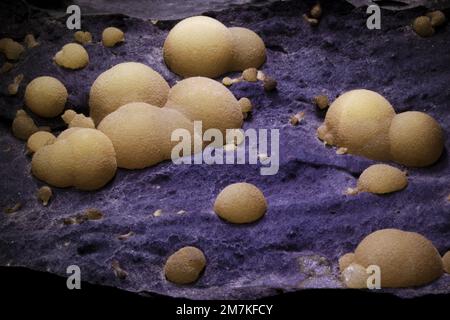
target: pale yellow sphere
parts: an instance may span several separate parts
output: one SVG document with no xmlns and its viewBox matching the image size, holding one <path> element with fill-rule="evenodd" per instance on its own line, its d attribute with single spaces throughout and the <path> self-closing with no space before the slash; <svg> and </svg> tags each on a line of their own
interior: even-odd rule
<svg viewBox="0 0 450 320">
<path fill-rule="evenodd" d="M 254 185 L 247 183 L 236 183 L 228 186 L 221 191 L 217 197 L 214 204 L 214 210 L 217 215 L 226 220 L 232 223 L 251 223 L 261 218 L 267 212 L 267 202 L 262 192 Z"/>
<path fill-rule="evenodd" d="M 69 69 L 79 69 L 83 68 L 88 65 L 89 61 L 89 55 L 84 47 L 77 43 L 71 43 L 64 45 L 62 49 L 54 55 L 54 61 L 60 66 Z"/>
<path fill-rule="evenodd" d="M 34 79 L 27 85 L 24 98 L 26 106 L 34 113 L 42 117 L 49 118 L 57 116 L 64 110 L 68 97 L 68 93 L 63 83 L 54 77 L 46 76 L 42 76 Z"/>
<path fill-rule="evenodd" d="M 44 146 L 51 144 L 55 142 L 56 138 L 52 133 L 45 131 L 38 131 L 31 135 L 28 139 L 27 144 L 27 148 L 30 153 L 34 153 L 39 149 Z"/>
<path fill-rule="evenodd" d="M 201 273 L 204 269 L 206 265 L 206 257 L 200 249 L 193 247 L 184 247 L 179 250 L 173 254 L 168 258 L 164 267 L 164 272 L 167 279 L 172 282 L 178 284 L 189 284 L 195 282 L 199 277 Z"/>
<path fill-rule="evenodd" d="M 390 147 L 391 156 L 394 161 L 410 167 L 421 167 L 428 166 L 436 162 L 442 153 L 444 148 L 444 138 L 442 129 L 437 121 L 430 116 L 422 112 L 409 111 L 398 114 L 394 117 L 389 131 Z"/>
<path fill-rule="evenodd" d="M 198 120 L 202 121 L 203 130 L 214 128 L 219 129 L 225 135 L 227 129 L 239 128 L 242 126 L 243 118 L 241 107 L 236 99 L 229 89 L 220 83 L 211 79 L 203 77 L 193 77 L 182 80 L 170 89 L 166 107 L 178 110 L 193 121 Z"/>
<path fill-rule="evenodd" d="M 165 62 L 170 70 L 184 77 L 201 76 L 213 78 L 217 77 L 229 71 L 230 66 L 233 56 L 233 42 L 231 33 L 227 27 L 215 19 L 204 16 L 195 16 L 179 21 L 169 33 L 164 44 L 163 53 Z"/>
<path fill-rule="evenodd" d="M 182 128 L 188 130 L 192 137 L 193 134 L 193 123 L 178 111 L 166 108 L 161 108 L 144 103 L 130 103 L 121 107 L 104 118 L 98 126 L 98 129 L 108 136 L 111 140 L 116 151 L 118 167 L 132 169 L 139 169 L 154 165 L 165 160 L 170 159 L 172 149 L 176 143 L 171 141 L 171 135 L 174 130 Z"/>
<path fill-rule="evenodd" d="M 383 229 L 372 233 L 362 240 L 355 251 L 355 258 L 354 262 L 359 264 L 366 268 L 371 265 L 379 266 L 381 273 L 381 287 L 411 287 L 424 285 L 433 281 L 441 276 L 443 272 L 443 265 L 442 260 L 437 250 L 431 242 L 420 234 L 412 232 L 407 232 L 396 229 Z"/>
<path fill-rule="evenodd" d="M 405 172 L 398 169 L 392 166 L 383 164 L 376 164 L 369 167 L 363 171 L 358 180 L 357 186 L 359 191 L 368 192 L 378 194 L 384 194 L 393 192 L 398 191 L 403 189 L 407 186 L 408 182 L 407 176 Z"/>
<path fill-rule="evenodd" d="M 118 42 L 123 42 L 125 39 L 123 31 L 115 27 L 107 27 L 109 28 L 105 28 L 102 34 L 102 42 L 105 47 L 111 47 L 115 46 Z"/>
<path fill-rule="evenodd" d="M 126 62 L 118 64 L 99 75 L 91 87 L 89 99 L 90 112 L 90 116 L 94 121 L 97 124 L 107 115 L 123 105 L 133 102 L 144 102 L 158 107 L 162 107 L 166 103 L 169 90 L 169 86 L 162 76 L 151 68 L 143 64 L 134 62 Z"/>
<path fill-rule="evenodd" d="M 61 133 L 54 143 L 42 147 L 37 150 L 32 159 L 32 172 L 35 177 L 53 186 L 60 187 L 66 187 L 73 186 L 79 189 L 86 190 L 95 190 L 101 188 L 114 177 L 117 167 L 115 153 L 113 145 L 108 137 L 98 130 L 87 128 L 70 128 Z"/>
<path fill-rule="evenodd" d="M 389 128 L 392 120 L 395 115 L 395 111 L 389 102 L 382 96 L 376 92 L 364 89 L 358 89 L 349 91 L 340 96 L 332 103 L 327 112 L 324 124 L 318 130 L 318 136 L 328 144 L 348 148 L 348 153 L 361 155 L 374 160 L 389 160 L 390 156 L 389 149 Z"/>
<path fill-rule="evenodd" d="M 258 68 L 266 61 L 266 49 L 263 40 L 253 31 L 249 29 L 240 27 L 233 27 L 229 29 L 232 35 L 233 43 L 233 58 L 230 67 L 230 71 L 242 71 L 248 68 Z"/>
</svg>

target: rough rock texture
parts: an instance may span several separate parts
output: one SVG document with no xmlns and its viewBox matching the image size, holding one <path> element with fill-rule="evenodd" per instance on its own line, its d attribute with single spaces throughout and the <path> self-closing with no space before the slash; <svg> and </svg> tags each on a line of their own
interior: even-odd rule
<svg viewBox="0 0 450 320">
<path fill-rule="evenodd" d="M 19 202 L 23 207 L 15 213 L 0 213 L 0 265 L 27 267 L 64 275 L 67 265 L 80 265 L 83 280 L 142 293 L 146 292 L 200 299 L 227 298 L 255 298 L 304 288 L 343 287 L 338 275 L 338 258 L 343 254 L 354 250 L 361 239 L 374 230 L 391 227 L 418 232 L 430 239 L 442 254 L 450 249 L 449 161 L 447 151 L 450 145 L 447 137 L 445 153 L 433 167 L 409 170 L 409 186 L 403 191 L 384 196 L 363 193 L 353 196 L 344 196 L 345 189 L 355 185 L 358 175 L 373 162 L 357 156 L 335 154 L 335 149 L 324 147 L 314 134 L 325 116 L 311 102 L 315 95 L 326 94 L 332 99 L 348 89 L 367 88 L 383 94 L 393 105 L 397 112 L 408 110 L 425 111 L 438 120 L 448 136 L 450 122 L 448 81 L 450 77 L 449 26 L 442 28 L 432 38 L 419 38 L 409 26 L 414 17 L 426 13 L 424 9 L 382 13 L 382 30 L 371 31 L 365 28 L 366 11 L 341 2 L 324 2 L 324 17 L 317 28 L 310 27 L 301 17 L 313 2 L 280 2 L 260 7 L 243 6 L 210 14 L 230 26 L 243 26 L 255 30 L 264 40 L 268 49 L 268 59 L 262 70 L 278 80 L 278 92 L 265 93 L 260 83 L 241 83 L 230 87 L 237 98 L 250 97 L 255 109 L 243 128 L 280 128 L 281 171 L 275 176 L 260 176 L 259 165 L 175 165 L 165 162 L 154 167 L 135 171 L 119 170 L 114 180 L 101 190 L 92 192 L 53 188 L 54 196 L 46 208 L 41 205 L 34 194 L 42 184 L 30 175 L 30 159 L 25 154 L 25 144 L 11 136 L 10 124 L 16 111 L 21 108 L 25 84 L 39 75 L 55 76 L 64 82 L 69 92 L 68 108 L 87 113 L 88 90 L 98 74 L 120 62 L 135 61 L 146 63 L 159 72 L 173 85 L 179 79 L 165 67 L 162 58 L 163 41 L 174 21 L 153 23 L 123 16 L 91 16 L 83 18 L 83 28 L 93 33 L 94 43 L 86 46 L 91 62 L 85 69 L 74 71 L 61 69 L 52 62 L 53 55 L 66 43 L 73 40 L 73 32 L 65 29 L 65 20 L 54 20 L 34 11 L 23 11 L 20 3 L 1 4 L 2 36 L 9 35 L 20 41 L 27 32 L 35 33 L 41 46 L 28 50 L 12 71 L 1 77 L 0 115 L 2 119 L 0 141 L 0 208 L 10 207 Z M 220 189 L 239 180 L 255 184 L 264 192 L 269 204 L 267 215 L 257 223 L 239 226 L 224 223 L 213 213 L 213 202 Z M 195 285 L 181 287 L 164 280 L 163 268 L 166 258 L 181 247 L 190 245 L 201 248 L 208 260 L 204 274 Z M 416 289 L 384 290 L 403 297 L 449 292 L 450 275 L 446 274 L 435 283 Z M 126 32 L 126 42 L 114 48 L 106 48 L 99 44 L 102 30 L 111 24 Z M 83 212 L 86 208 L 98 208 L 104 213 L 104 218 L 66 226 L 61 220 Z M 19 73 L 26 75 L 16 97 L 6 96 L 6 85 Z M 116 277 L 111 266 L 113 259 L 129 274 L 124 281 Z M 296 127 L 289 125 L 289 117 L 300 111 L 305 111 L 305 119 Z M 39 125 L 49 124 L 55 129 L 63 128 L 63 121 L 38 119 Z M 118 235 L 134 232 L 127 240 L 118 240 Z M 159 216 L 151 214 L 159 209 L 163 210 Z"/>
</svg>

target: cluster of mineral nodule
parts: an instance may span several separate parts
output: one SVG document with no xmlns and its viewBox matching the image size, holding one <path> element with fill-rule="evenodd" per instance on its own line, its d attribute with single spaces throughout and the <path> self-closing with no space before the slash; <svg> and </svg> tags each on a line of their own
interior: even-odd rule
<svg viewBox="0 0 450 320">
<path fill-rule="evenodd" d="M 368 278 L 371 272 L 368 268 L 371 266 L 375 266 L 379 268 L 380 282 L 380 286 L 384 288 L 412 287 L 424 285 L 433 281 L 440 277 L 443 273 L 444 269 L 444 263 L 433 243 L 418 233 L 404 231 L 396 229 L 383 229 L 372 233 L 363 239 L 357 247 L 354 253 L 348 253 L 342 256 L 339 260 L 339 265 L 343 280 L 346 285 L 351 288 L 368 288 Z"/>
<path fill-rule="evenodd" d="M 258 68 L 266 61 L 266 51 L 264 42 L 256 33 L 249 29 L 238 27 L 228 28 L 220 22 L 213 18 L 202 16 L 195 16 L 183 20 L 176 25 L 169 33 L 164 44 L 164 58 L 165 62 L 170 69 L 177 74 L 184 77 L 199 76 L 214 78 L 231 71 L 242 71 L 248 68 Z"/>
<path fill-rule="evenodd" d="M 267 210 L 267 202 L 265 197 L 261 190 L 252 184 L 243 182 L 232 184 L 224 188 L 218 195 L 214 204 L 214 211 L 219 217 L 228 222 L 234 224 L 245 224 L 255 222 L 263 217 Z M 193 247 L 184 247 L 168 257 L 164 268 L 166 279 L 177 284 L 189 284 L 197 281 L 206 265 L 206 257 L 200 249 Z"/>
<path fill-rule="evenodd" d="M 101 188 L 113 178 L 118 167 L 133 169 L 145 168 L 171 158 L 174 144 L 171 140 L 172 131 L 182 128 L 195 135 L 193 121 L 201 120 L 204 130 L 215 128 L 224 133 L 228 129 L 236 129 L 242 127 L 243 115 L 251 111 L 251 102 L 247 99 L 237 100 L 225 86 L 206 77 L 215 77 L 230 71 L 244 71 L 242 77 L 246 81 L 258 81 L 258 69 L 266 60 L 265 44 L 258 35 L 249 29 L 236 27 L 227 28 L 217 20 L 206 17 L 192 17 L 179 22 L 170 32 L 164 44 L 164 60 L 172 71 L 186 78 L 170 88 L 162 76 L 148 66 L 134 62 L 121 63 L 100 74 L 91 87 L 89 96 L 90 118 L 69 109 L 61 117 L 69 127 L 56 137 L 46 128 L 37 126 L 31 117 L 23 110 L 18 111 L 12 127 L 15 136 L 27 142 L 28 153 L 32 154 L 31 171 L 38 178 L 55 187 L 74 187 L 85 190 L 95 190 Z M 319 137 L 327 143 L 345 148 L 348 152 L 379 160 L 392 160 L 408 166 L 427 166 L 438 160 L 443 148 L 443 136 L 441 128 L 433 118 L 421 112 L 406 112 L 397 115 L 387 100 L 377 93 L 367 90 L 353 90 L 341 96 L 330 106 L 324 124 L 318 130 Z M 362 241 L 354 253 L 344 255 L 339 262 L 346 284 L 350 287 L 363 287 L 367 278 L 366 268 L 374 263 L 382 269 L 382 285 L 386 287 L 416 286 L 430 282 L 449 269 L 450 253 L 441 258 L 431 242 L 418 234 L 389 229 L 375 232 Z M 267 210 L 267 202 L 261 190 L 249 183 L 236 183 L 226 187 L 218 194 L 213 209 L 221 219 L 234 224 L 253 223 L 262 218 Z M 41 117 L 49 118 L 61 115 L 65 109 L 68 93 L 63 83 L 56 78 L 43 76 L 30 81 L 25 91 L 25 103 L 32 112 Z M 206 257 L 199 248 L 185 247 L 172 254 L 167 260 L 164 269 L 167 280 L 179 284 L 194 283 L 206 267 Z M 406 173 L 388 165 L 374 165 L 365 170 L 360 176 L 356 190 L 383 194 L 403 189 L 407 184 Z M 84 46 L 92 42 L 92 36 L 89 32 L 77 31 L 74 36 L 77 43 L 68 43 L 53 58 L 59 66 L 75 70 L 85 67 L 90 61 Z M 10 60 L 17 60 L 24 50 L 22 45 L 9 38 L 0 39 L 0 51 Z M 103 30 L 102 41 L 104 46 L 111 47 L 125 40 L 123 31 L 110 27 Z M 38 199 L 46 206 L 53 194 L 49 186 L 42 186 L 37 193 Z M 31 48 L 39 44 L 31 34 L 25 38 L 26 47 Z M 328 100 L 322 98 L 315 103 L 322 108 L 328 107 Z M 276 83 L 263 77 L 268 88 L 276 88 Z"/>
<path fill-rule="evenodd" d="M 432 11 L 423 16 L 418 17 L 413 21 L 412 26 L 413 30 L 421 37 L 432 37 L 435 33 L 435 29 L 441 27 L 446 24 L 446 19 L 445 15 L 441 10 L 435 10 L 437 11 Z"/>
<path fill-rule="evenodd" d="M 56 137 L 45 128 L 39 128 L 23 109 L 19 111 L 13 124 L 13 132 L 16 137 L 28 141 L 29 154 L 33 155 L 32 172 L 35 176 L 53 186 L 62 187 L 74 186 L 86 190 L 98 189 L 112 179 L 118 167 L 133 169 L 145 168 L 171 158 L 174 145 L 170 138 L 175 129 L 185 129 L 194 136 L 194 121 L 202 121 L 203 129 L 216 128 L 224 134 L 227 129 L 236 129 L 242 127 L 243 117 L 242 106 L 225 86 L 213 80 L 203 77 L 194 77 L 181 81 L 171 88 L 161 75 L 146 65 L 134 62 L 125 62 L 117 65 L 99 75 L 91 87 L 89 97 L 90 117 L 68 110 L 61 116 L 69 128 Z M 230 49 L 226 58 L 227 71 L 261 65 L 265 59 L 265 46 L 261 39 L 250 30 L 243 28 L 226 28 L 218 21 L 204 17 L 195 17 L 182 21 L 170 34 L 164 51 L 179 54 L 177 47 L 186 31 L 194 37 L 192 45 L 203 43 L 207 54 L 217 52 L 214 42 L 208 43 L 225 29 L 223 46 Z M 54 77 L 42 76 L 30 81 L 25 91 L 25 103 L 32 112 L 41 117 L 50 118 L 61 115 L 65 109 L 68 93 L 63 83 Z M 79 31 L 74 34 L 75 43 L 66 44 L 54 57 L 54 61 L 62 67 L 74 70 L 84 68 L 89 62 L 89 55 L 83 46 L 92 43 L 92 35 L 86 31 Z M 119 29 L 110 26 L 101 33 L 103 46 L 111 47 L 124 40 L 124 33 Z M 20 45 L 9 39 L 1 39 L 0 50 L 12 59 L 18 57 L 22 51 Z M 205 27 L 204 23 L 211 27 L 211 34 L 190 33 L 193 29 Z M 211 68 L 217 67 L 221 61 L 202 59 L 201 65 Z M 27 38 L 30 46 L 37 41 Z M 69 157 L 72 152 L 76 152 L 76 157 Z"/>
<path fill-rule="evenodd" d="M 430 116 L 422 112 L 410 111 L 396 114 L 392 106 L 384 97 L 377 93 L 369 90 L 361 89 L 346 92 L 335 100 L 328 109 L 324 124 L 319 127 L 317 133 L 319 138 L 328 144 L 346 148 L 349 153 L 364 156 L 370 159 L 386 161 L 391 160 L 410 167 L 422 167 L 431 165 L 438 160 L 443 150 L 444 144 L 443 133 L 439 124 Z"/>
<path fill-rule="evenodd" d="M 122 63 L 101 74 L 92 86 L 89 100 L 91 116 L 98 125 L 98 129 L 107 135 L 111 140 L 116 150 L 119 168 L 137 169 L 147 167 L 168 159 L 172 157 L 171 151 L 175 144 L 171 140 L 171 133 L 176 129 L 186 129 L 194 136 L 194 121 L 202 121 L 203 130 L 215 128 L 224 133 L 227 129 L 240 128 L 243 121 L 242 109 L 234 95 L 224 86 L 218 82 L 204 77 L 194 77 L 182 80 L 171 89 L 161 76 L 150 68 L 138 63 Z"/>
</svg>

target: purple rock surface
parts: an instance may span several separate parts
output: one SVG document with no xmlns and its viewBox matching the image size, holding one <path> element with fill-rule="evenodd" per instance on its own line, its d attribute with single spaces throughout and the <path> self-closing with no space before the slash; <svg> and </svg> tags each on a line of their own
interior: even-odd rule
<svg viewBox="0 0 450 320">
<path fill-rule="evenodd" d="M 366 235 L 376 230 L 391 227 L 420 233 L 430 239 L 442 254 L 450 249 L 450 223 L 448 138 L 445 152 L 436 164 L 427 168 L 409 169 L 409 186 L 403 191 L 383 196 L 365 193 L 354 196 L 343 195 L 346 188 L 355 186 L 357 176 L 374 161 L 351 155 L 336 155 L 335 149 L 325 147 L 316 137 L 316 130 L 325 116 L 310 102 L 315 95 L 326 94 L 332 99 L 346 90 L 364 88 L 375 90 L 385 96 L 398 112 L 414 110 L 427 112 L 439 121 L 447 135 L 450 130 L 450 86 L 449 26 L 444 26 L 431 38 L 420 38 L 410 28 L 411 21 L 426 10 L 419 8 L 398 12 L 382 11 L 382 30 L 367 30 L 365 8 L 356 9 L 344 2 L 324 1 L 324 17 L 317 28 L 309 26 L 301 17 L 314 2 L 278 2 L 261 6 L 244 5 L 218 12 L 207 12 L 228 26 L 243 26 L 258 32 L 268 47 L 268 58 L 261 70 L 278 80 L 278 90 L 267 94 L 259 83 L 240 83 L 230 87 L 237 98 L 249 97 L 255 109 L 243 128 L 280 129 L 280 170 L 276 176 L 260 176 L 260 165 L 177 165 L 167 162 L 142 170 L 118 170 L 116 177 L 103 189 L 93 192 L 53 188 L 54 196 L 47 208 L 38 202 L 35 191 L 44 184 L 30 175 L 30 161 L 23 142 L 12 137 L 10 126 L 16 111 L 22 107 L 25 85 L 37 76 L 50 75 L 59 78 L 66 86 L 70 95 L 67 107 L 88 114 L 88 90 L 98 75 L 115 64 L 126 61 L 142 62 L 157 70 L 172 85 L 180 79 L 165 67 L 161 47 L 167 34 L 176 21 L 160 21 L 154 24 L 149 21 L 117 15 L 88 16 L 82 19 L 82 28 L 93 33 L 94 43 L 85 46 L 91 59 L 87 68 L 76 71 L 63 70 L 53 63 L 52 57 L 65 44 L 73 41 L 73 32 L 65 28 L 65 19 L 54 19 L 41 12 L 25 9 L 20 2 L 1 3 L 2 35 L 21 40 L 28 31 L 35 34 L 41 46 L 28 50 L 10 73 L 1 75 L 0 125 L 0 207 L 5 208 L 21 202 L 22 208 L 13 214 L 0 213 L 0 266 L 22 266 L 66 276 L 66 267 L 75 264 L 81 268 L 83 280 L 139 293 L 153 293 L 195 299 L 220 299 L 255 298 L 308 288 L 343 288 L 336 263 L 342 254 L 352 251 Z M 219 219 L 212 210 L 215 197 L 226 185 L 240 181 L 252 182 L 263 191 L 269 203 L 267 215 L 261 220 L 249 225 L 231 225 Z M 202 248 L 208 261 L 204 274 L 193 286 L 177 286 L 166 281 L 163 272 L 164 262 L 170 254 L 187 244 Z M 450 275 L 444 274 L 439 280 L 420 288 L 381 290 L 403 297 L 450 292 Z M 105 48 L 99 43 L 102 30 L 111 25 L 121 28 L 126 32 L 126 42 L 114 48 Z M 104 213 L 104 219 L 66 226 L 62 220 L 83 212 L 88 208 L 97 208 Z M 6 87 L 21 72 L 25 76 L 16 97 L 6 95 Z M 116 277 L 110 265 L 116 259 L 129 275 L 124 281 Z M 296 127 L 289 125 L 289 117 L 300 111 L 305 111 L 305 119 Z M 35 119 L 41 125 L 49 125 L 56 131 L 64 129 L 62 121 Z M 118 236 L 131 231 L 135 234 L 126 240 L 119 240 Z M 158 209 L 162 210 L 160 217 L 151 214 Z"/>
</svg>

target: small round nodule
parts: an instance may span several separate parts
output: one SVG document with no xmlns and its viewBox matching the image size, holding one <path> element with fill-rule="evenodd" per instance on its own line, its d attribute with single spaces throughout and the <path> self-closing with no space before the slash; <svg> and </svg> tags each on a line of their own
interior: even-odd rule
<svg viewBox="0 0 450 320">
<path fill-rule="evenodd" d="M 164 272 L 167 279 L 172 282 L 178 284 L 189 284 L 195 282 L 199 277 L 201 273 L 204 269 L 206 265 L 206 257 L 200 249 L 194 247 L 188 246 L 182 248 L 174 253 L 168 258 L 164 267 Z"/>
<path fill-rule="evenodd" d="M 450 251 L 447 251 L 443 257 L 442 258 L 444 270 L 446 273 L 450 274 Z"/>
<path fill-rule="evenodd" d="M 446 20 L 445 14 L 441 11 L 439 10 L 435 10 L 437 11 L 434 11 L 427 13 L 427 17 L 431 18 L 430 19 L 431 24 L 433 27 L 437 27 L 441 26 L 445 24 Z"/>
<path fill-rule="evenodd" d="M 437 161 L 443 152 L 444 146 L 444 138 L 442 129 L 437 121 L 430 116 L 422 112 L 412 111 L 408 111 L 396 115 L 393 119 L 389 130 L 390 152 L 393 160 L 398 163 L 411 167 L 423 167 L 431 165 Z"/>
<path fill-rule="evenodd" d="M 46 76 L 42 76 L 34 79 L 27 85 L 24 98 L 26 106 L 34 113 L 42 117 L 49 118 L 57 116 L 63 112 L 68 97 L 68 93 L 63 83 L 54 77 Z"/>
<path fill-rule="evenodd" d="M 347 253 L 340 257 L 338 262 L 340 271 L 343 272 L 354 260 L 354 253 L 350 252 L 351 253 Z"/>
<path fill-rule="evenodd" d="M 225 220 L 232 223 L 251 223 L 261 218 L 265 213 L 267 209 L 267 202 L 262 192 L 254 185 L 247 183 L 236 183 L 228 186 L 219 193 L 214 204 L 214 210 L 216 214 Z"/>
<path fill-rule="evenodd" d="M 51 144 L 55 142 L 56 138 L 52 133 L 45 131 L 38 131 L 31 135 L 28 139 L 27 144 L 27 148 L 30 153 L 34 153 L 39 149 L 44 146 Z"/>
<path fill-rule="evenodd" d="M 60 66 L 69 69 L 79 69 L 83 68 L 88 65 L 89 61 L 89 57 L 88 53 L 84 47 L 77 43 L 70 43 L 65 45 L 64 45 L 62 49 L 54 55 L 54 61 Z"/>
<path fill-rule="evenodd" d="M 405 172 L 399 169 L 389 165 L 381 164 L 376 164 L 369 167 L 363 171 L 358 180 L 357 187 L 358 185 L 358 191 L 367 192 L 378 194 L 384 194 L 393 192 L 398 191 L 403 189 L 407 186 L 408 182 L 407 177 Z"/>
<path fill-rule="evenodd" d="M 122 42 L 125 40 L 123 31 L 115 27 L 109 27 L 105 29 L 104 30 L 102 34 L 102 42 L 105 47 L 112 47 L 116 45 L 117 43 Z"/>
<path fill-rule="evenodd" d="M 83 45 L 85 45 L 92 42 L 92 35 L 90 32 L 84 31 L 76 31 L 74 35 L 74 37 L 75 41 Z"/>
<path fill-rule="evenodd" d="M 413 23 L 413 29 L 419 36 L 424 37 L 429 37 L 433 35 L 435 31 L 432 25 L 431 20 L 429 17 L 425 16 L 420 16 L 415 19 Z"/>
</svg>

